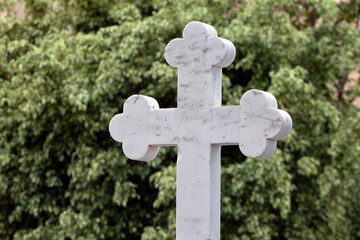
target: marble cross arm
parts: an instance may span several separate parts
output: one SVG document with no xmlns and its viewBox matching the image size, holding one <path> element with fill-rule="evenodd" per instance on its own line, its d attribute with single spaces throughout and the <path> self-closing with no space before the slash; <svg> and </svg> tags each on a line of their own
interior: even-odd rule
<svg viewBox="0 0 360 240">
<path fill-rule="evenodd" d="M 158 152 L 160 146 L 169 146 L 176 145 L 176 134 L 174 134 L 174 119 L 175 109 L 160 109 L 157 101 L 153 98 L 141 95 L 133 95 L 127 99 L 124 105 L 124 110 L 122 114 L 118 114 L 113 117 L 110 122 L 109 127 L 110 134 L 114 140 L 124 143 L 122 145 L 124 154 L 130 159 L 144 161 L 149 161 L 155 158 Z"/>
<path fill-rule="evenodd" d="M 245 156 L 260 159 L 264 159 L 269 157 L 274 153 L 276 146 L 276 142 L 286 137 L 289 133 L 292 127 L 292 121 L 290 115 L 285 111 L 277 109 L 277 103 L 275 97 L 270 93 L 258 90 L 249 90 L 241 98 L 239 106 L 234 106 L 212 107 L 212 124 L 211 128 L 212 136 L 212 143 L 222 145 L 239 145 L 241 151 Z"/>
</svg>

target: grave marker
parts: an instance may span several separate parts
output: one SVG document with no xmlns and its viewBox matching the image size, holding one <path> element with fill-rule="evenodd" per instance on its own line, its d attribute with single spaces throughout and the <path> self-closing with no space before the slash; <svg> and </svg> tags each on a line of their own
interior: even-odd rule
<svg viewBox="0 0 360 240">
<path fill-rule="evenodd" d="M 220 240 L 220 177 L 221 163 L 220 149 L 221 145 L 239 145 L 241 152 L 248 157 L 263 159 L 270 157 L 276 149 L 276 141 L 285 138 L 289 133 L 292 127 L 291 117 L 284 111 L 277 109 L 276 99 L 269 93 L 257 90 L 250 90 L 243 95 L 238 106 L 221 106 L 221 86 L 222 68 L 231 64 L 235 57 L 235 48 L 230 41 L 217 37 L 217 32 L 212 26 L 198 22 L 191 22 L 184 28 L 183 39 L 175 39 L 169 42 L 165 50 L 165 60 L 172 66 L 178 69 L 178 91 L 177 108 L 160 109 L 156 100 L 150 97 L 139 95 L 134 95 L 128 98 L 124 104 L 123 113 L 115 115 L 111 120 L 109 128 L 111 136 L 117 141 L 123 143 L 123 152 L 129 158 L 134 160 L 149 161 L 155 158 L 158 152 L 159 146 L 177 146 L 178 150 L 177 168 L 176 209 L 176 240 Z"/>
</svg>

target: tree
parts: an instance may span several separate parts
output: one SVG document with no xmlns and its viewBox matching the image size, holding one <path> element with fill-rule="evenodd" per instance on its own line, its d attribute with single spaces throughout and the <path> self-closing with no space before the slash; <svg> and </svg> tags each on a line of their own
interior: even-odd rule
<svg viewBox="0 0 360 240">
<path fill-rule="evenodd" d="M 108 123 L 113 115 L 120 112 L 126 98 L 135 93 L 152 96 L 158 100 L 161 107 L 176 107 L 176 70 L 166 64 L 163 55 L 166 44 L 175 37 L 181 37 L 183 27 L 193 19 L 211 24 L 218 30 L 219 36 L 232 40 L 237 50 L 237 56 L 233 64 L 223 71 L 223 105 L 235 105 L 246 90 L 253 88 L 270 91 L 278 98 L 279 107 L 289 112 L 293 119 L 294 127 L 289 137 L 280 143 L 273 157 L 266 160 L 245 159 L 236 147 L 224 147 L 222 153 L 222 239 L 356 239 L 360 237 L 360 112 L 351 102 L 359 93 L 359 79 L 351 89 L 346 88 L 349 73 L 360 68 L 359 1 L 342 2 L 310 0 L 289 1 L 285 0 L 244 1 L 196 0 L 171 1 L 59 0 L 55 4 L 49 0 L 26 0 L 26 19 L 22 21 L 16 19 L 10 11 L 0 22 L 0 203 L 0 239 L 175 239 L 175 192 L 176 148 L 162 148 L 157 158 L 148 164 L 128 161 L 122 153 L 120 145 L 111 139 L 108 132 Z M 11 10 L 11 1 L 4 1 L 3 6 Z"/>
</svg>

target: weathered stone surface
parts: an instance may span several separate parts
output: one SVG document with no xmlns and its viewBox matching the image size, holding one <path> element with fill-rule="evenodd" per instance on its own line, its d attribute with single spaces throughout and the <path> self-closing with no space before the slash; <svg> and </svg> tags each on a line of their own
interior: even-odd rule
<svg viewBox="0 0 360 240">
<path fill-rule="evenodd" d="M 177 183 L 176 230 L 177 240 L 220 239 L 220 145 L 239 145 L 241 152 L 248 157 L 263 159 L 270 157 L 276 149 L 276 141 L 285 138 L 290 132 L 292 125 L 292 120 L 286 112 L 278 109 L 276 99 L 269 93 L 257 90 L 250 90 L 243 95 L 238 106 L 229 106 L 221 107 L 221 84 L 222 68 L 228 66 L 235 59 L 235 48 L 230 41 L 217 37 L 216 31 L 212 26 L 198 22 L 191 22 L 184 28 L 183 39 L 174 39 L 166 46 L 165 53 L 166 61 L 172 66 L 178 68 L 178 95 L 177 108 L 161 109 L 155 99 L 140 95 L 134 95 L 127 99 L 124 106 L 124 113 L 114 116 L 110 123 L 110 134 L 116 141 L 123 142 L 123 151 L 127 157 L 134 160 L 149 161 L 156 157 L 159 146 L 178 146 L 177 175 Z"/>
</svg>

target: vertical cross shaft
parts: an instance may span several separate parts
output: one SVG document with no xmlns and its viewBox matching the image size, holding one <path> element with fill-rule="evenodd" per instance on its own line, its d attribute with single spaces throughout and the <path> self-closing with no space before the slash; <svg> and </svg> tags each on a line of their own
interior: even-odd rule
<svg viewBox="0 0 360 240">
<path fill-rule="evenodd" d="M 215 29 L 210 26 L 196 22 L 187 25 L 183 32 L 184 39 L 176 39 L 169 43 L 165 50 L 165 57 L 169 64 L 178 68 L 178 104 L 177 117 L 182 141 L 178 143 L 176 209 L 176 240 L 203 239 L 220 239 L 220 171 L 221 167 L 220 160 L 220 145 L 211 145 L 211 107 L 221 106 L 221 80 L 222 68 L 214 64 L 222 64 L 226 61 L 231 62 L 235 55 L 235 49 L 231 43 L 220 40 L 217 36 Z"/>
<path fill-rule="evenodd" d="M 192 70 L 187 68 L 179 69 L 178 80 L 179 84 L 177 117 L 179 126 L 182 131 L 181 141 L 178 145 L 177 174 L 177 186 L 176 197 L 177 201 L 176 210 L 176 240 L 195 239 L 220 239 L 220 171 L 221 167 L 220 160 L 220 145 L 211 145 L 211 131 L 209 123 L 211 122 L 211 110 L 212 106 L 221 106 L 221 83 L 221 68 L 215 68 L 208 72 Z"/>
</svg>

